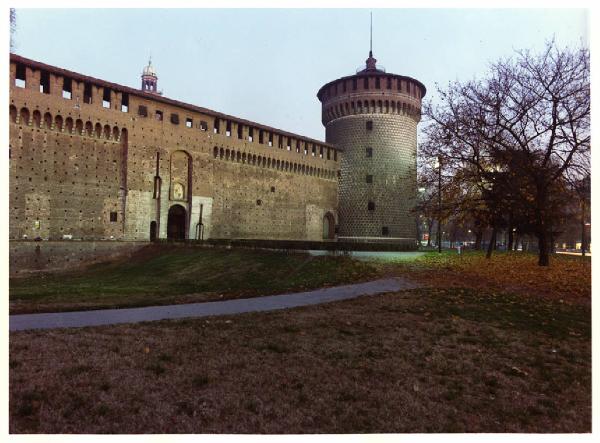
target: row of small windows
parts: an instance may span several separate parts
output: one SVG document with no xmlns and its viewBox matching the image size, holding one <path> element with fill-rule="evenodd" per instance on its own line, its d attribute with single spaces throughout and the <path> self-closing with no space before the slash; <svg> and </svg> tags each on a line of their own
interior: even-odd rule
<svg viewBox="0 0 600 443">
<path fill-rule="evenodd" d="M 374 83 L 374 89 L 381 89 L 385 84 L 385 89 L 393 90 L 413 96 L 417 98 L 421 98 L 421 89 L 415 83 L 405 80 L 404 81 L 399 78 L 377 76 L 375 77 L 363 77 L 361 81 L 356 77 L 346 80 L 336 82 L 329 87 L 326 93 L 326 97 L 332 97 L 340 93 L 345 93 L 350 89 L 353 91 L 357 91 L 360 83 L 363 90 L 369 90 L 372 83 Z"/>
<path fill-rule="evenodd" d="M 46 94 L 51 94 L 51 88 L 50 73 L 45 70 L 40 70 L 39 81 L 39 92 Z M 27 86 L 26 70 L 25 65 L 18 63 L 16 66 L 15 87 L 24 88 Z M 63 98 L 69 100 L 73 99 L 73 84 L 74 80 L 66 76 L 62 76 L 62 89 L 61 94 Z M 102 96 L 102 107 L 110 109 L 112 105 L 113 98 L 110 87 L 103 87 Z M 92 104 L 93 100 L 92 88 L 93 84 L 83 81 L 83 102 L 87 104 Z M 121 112 L 129 112 L 129 94 L 125 92 L 120 93 L 121 99 Z"/>
<path fill-rule="evenodd" d="M 71 134 L 86 135 L 92 137 L 103 138 L 109 140 L 117 141 L 121 140 L 121 136 L 126 133 L 126 129 L 121 130 L 116 126 L 112 127 L 98 123 L 94 125 L 90 120 L 84 123 L 81 119 L 73 120 L 70 116 L 65 119 L 60 115 L 53 116 L 47 111 L 43 116 L 39 110 L 35 110 L 31 114 L 28 108 L 24 107 L 18 112 L 16 106 L 10 105 L 9 113 L 11 123 L 19 124 L 52 130 L 63 131 Z"/>
<path fill-rule="evenodd" d="M 215 146 L 213 150 L 213 157 L 225 160 L 254 165 L 260 167 L 279 170 L 287 172 L 314 176 L 327 179 L 335 179 L 336 173 L 333 171 L 295 163 L 287 161 L 278 160 L 253 154 L 249 154 L 234 150 L 219 148 Z"/>
<path fill-rule="evenodd" d="M 325 109 L 324 113 L 327 118 L 331 119 L 353 114 L 370 113 L 396 114 L 405 115 L 419 115 L 418 107 L 399 101 L 365 100 L 363 101 L 353 101 L 337 104 Z"/>
<path fill-rule="evenodd" d="M 309 148 L 309 144 L 305 142 L 303 147 L 299 139 L 295 139 L 295 145 L 294 149 L 294 139 L 291 137 L 278 136 L 278 148 L 283 150 L 285 141 L 285 149 L 306 155 L 310 154 L 314 157 L 324 158 L 331 160 L 337 161 L 337 151 L 335 150 L 314 144 Z M 274 144 L 274 133 L 250 126 L 247 126 L 247 140 L 251 142 L 255 142 L 255 134 L 258 134 L 258 144 L 266 144 L 271 148 Z M 219 118 L 215 118 L 213 130 L 214 134 L 221 134 L 223 124 Z M 243 124 L 237 122 L 237 139 L 245 139 L 244 128 Z M 226 119 L 225 124 L 225 135 L 230 138 L 232 134 L 232 121 Z M 138 115 L 144 117 L 148 117 L 148 108 L 144 105 L 140 105 L 138 109 Z M 178 125 L 180 121 L 178 113 L 171 113 L 170 118 L 171 123 Z M 163 112 L 159 110 L 155 110 L 154 116 L 156 120 L 163 121 Z M 194 123 L 192 118 L 186 117 L 185 122 L 185 126 L 189 128 L 194 128 Z M 200 121 L 198 128 L 203 131 L 208 130 L 208 125 L 206 121 Z"/>
</svg>

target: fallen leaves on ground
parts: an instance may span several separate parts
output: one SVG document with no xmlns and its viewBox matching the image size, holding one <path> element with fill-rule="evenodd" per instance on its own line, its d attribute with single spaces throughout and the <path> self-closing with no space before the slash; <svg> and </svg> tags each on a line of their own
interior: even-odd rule
<svg viewBox="0 0 600 443">
<path fill-rule="evenodd" d="M 430 286 L 445 287 L 491 288 L 505 291 L 545 297 L 567 303 L 578 303 L 589 304 L 591 296 L 591 260 L 587 258 L 557 255 L 552 257 L 550 266 L 546 267 L 537 265 L 537 256 L 529 253 L 496 253 L 488 260 L 482 252 L 469 252 L 459 255 L 455 252 L 445 252 L 441 254 L 429 253 L 411 262 L 404 262 L 382 265 L 389 272 L 400 273 Z"/>
</svg>

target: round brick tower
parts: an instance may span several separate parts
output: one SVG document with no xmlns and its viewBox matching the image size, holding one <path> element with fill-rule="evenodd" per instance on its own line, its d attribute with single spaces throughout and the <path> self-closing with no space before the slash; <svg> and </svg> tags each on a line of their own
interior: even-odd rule
<svg viewBox="0 0 600 443">
<path fill-rule="evenodd" d="M 339 239 L 351 241 L 377 241 L 400 242 L 414 245 L 416 238 L 416 223 L 414 215 L 411 211 L 414 206 L 416 194 L 416 167 L 417 125 L 420 120 L 422 99 L 427 91 L 422 83 L 410 77 L 386 73 L 384 68 L 377 66 L 370 50 L 365 68 L 359 68 L 356 74 L 335 80 L 324 85 L 316 95 L 322 103 L 322 122 L 326 128 L 326 141 L 335 145 L 343 150 L 339 186 Z"/>
</svg>

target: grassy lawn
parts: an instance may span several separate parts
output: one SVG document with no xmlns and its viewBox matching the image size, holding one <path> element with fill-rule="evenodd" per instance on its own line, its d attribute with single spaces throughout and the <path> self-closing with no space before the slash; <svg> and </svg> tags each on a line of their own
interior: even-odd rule
<svg viewBox="0 0 600 443">
<path fill-rule="evenodd" d="M 435 432 L 591 432 L 591 322 L 589 306 L 536 296 L 512 295 L 491 290 L 425 288 L 285 311 L 203 319 L 103 327 L 10 333 L 10 433 L 324 433 Z"/>
<path fill-rule="evenodd" d="M 537 265 L 537 255 L 523 252 L 506 253 L 500 252 L 493 254 L 490 260 L 485 258 L 485 253 L 472 251 L 459 255 L 454 251 L 445 251 L 440 254 L 436 252 L 430 252 L 413 260 L 395 259 L 380 260 L 376 264 L 380 273 L 404 276 L 432 287 L 442 287 L 469 288 L 487 290 L 492 289 L 534 296 L 545 299 L 550 299 L 569 304 L 589 304 L 591 300 L 591 258 L 556 254 L 551 257 L 551 267 L 541 267 Z"/>
<path fill-rule="evenodd" d="M 422 283 L 425 288 L 284 311 L 129 325 L 10 333 L 10 432 L 15 433 L 300 433 L 539 432 L 582 433 L 591 432 L 591 260 L 557 255 L 549 268 L 538 268 L 534 254 L 500 253 L 487 261 L 482 253 L 430 253 L 407 260 L 405 256 L 369 262 L 342 257 L 320 257 L 266 251 L 178 248 L 144 251 L 130 260 L 100 265 L 76 273 L 47 275 L 10 280 L 11 312 L 17 312 L 176 303 L 279 293 L 400 275 Z"/>
<path fill-rule="evenodd" d="M 56 274 L 45 274 L 10 280 L 10 313 L 19 313 L 138 306 L 207 301 L 281 293 L 374 279 L 379 275 L 373 266 L 344 257 L 313 257 L 308 254 L 236 249 L 211 249 L 188 247 L 163 247 L 157 248 L 148 248 L 126 261 L 96 265 L 85 270 Z"/>
</svg>

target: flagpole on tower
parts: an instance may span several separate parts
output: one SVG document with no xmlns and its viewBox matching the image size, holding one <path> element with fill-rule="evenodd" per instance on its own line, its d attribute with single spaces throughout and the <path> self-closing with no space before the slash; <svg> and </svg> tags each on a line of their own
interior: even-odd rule
<svg viewBox="0 0 600 443">
<path fill-rule="evenodd" d="M 372 10 L 370 13 L 370 47 L 369 56 L 372 57 Z"/>
</svg>

